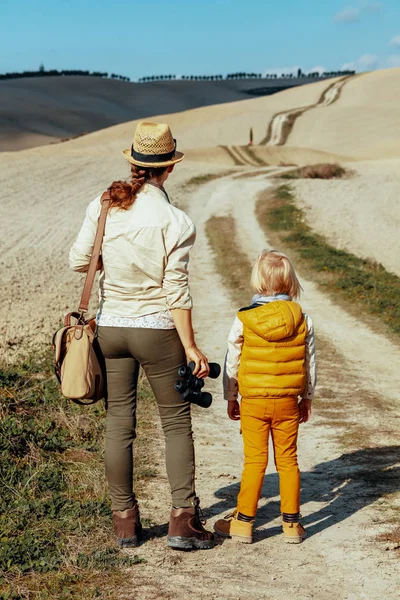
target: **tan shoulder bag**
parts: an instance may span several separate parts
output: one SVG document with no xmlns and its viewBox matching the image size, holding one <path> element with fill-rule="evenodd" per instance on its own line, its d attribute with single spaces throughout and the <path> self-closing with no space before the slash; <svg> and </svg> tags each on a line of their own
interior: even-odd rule
<svg viewBox="0 0 400 600">
<path fill-rule="evenodd" d="M 85 318 L 85 313 L 87 312 L 102 245 L 107 214 L 111 201 L 108 191 L 101 196 L 102 205 L 91 257 L 78 311 L 69 313 L 64 317 L 64 326 L 53 335 L 53 348 L 55 352 L 55 373 L 60 384 L 60 392 L 66 397 L 79 404 L 90 405 L 105 397 L 106 391 L 103 370 L 103 360 L 97 342 L 95 332 L 96 327 L 94 318 Z"/>
</svg>

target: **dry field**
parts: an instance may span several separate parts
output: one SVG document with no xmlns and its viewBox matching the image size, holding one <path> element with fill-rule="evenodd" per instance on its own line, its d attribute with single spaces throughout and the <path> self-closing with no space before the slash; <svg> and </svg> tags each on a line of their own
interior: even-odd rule
<svg viewBox="0 0 400 600">
<path fill-rule="evenodd" d="M 398 484 L 398 375 L 400 368 L 400 350 L 398 344 L 371 330 L 325 296 L 307 277 L 303 277 L 304 307 L 313 317 L 319 341 L 320 363 L 319 384 L 312 422 L 302 428 L 300 439 L 300 463 L 303 474 L 303 515 L 310 537 L 300 546 L 284 546 L 279 535 L 277 480 L 273 468 L 269 468 L 261 501 L 256 544 L 243 547 L 226 542 L 207 552 L 180 554 L 166 549 L 163 526 L 137 553 L 147 560 L 127 573 L 125 588 L 115 591 L 114 599 L 241 600 L 245 598 L 290 600 L 395 600 L 400 584 L 395 545 L 376 540 L 391 531 L 399 503 Z M 62 314 L 76 306 L 82 279 L 67 270 L 67 253 L 83 218 L 85 206 L 114 179 L 127 177 L 128 167 L 119 151 L 130 145 L 134 123 L 126 123 L 62 144 L 0 155 L 1 344 L 0 357 L 5 362 L 17 360 L 21 348 L 32 350 L 47 343 Z M 318 83 L 272 97 L 192 110 L 162 118 L 170 123 L 181 149 L 188 149 L 188 159 L 179 165 L 167 185 L 172 201 L 189 212 L 198 227 L 198 240 L 191 259 L 191 277 L 199 342 L 212 360 L 222 361 L 229 327 L 241 301 L 224 286 L 204 231 L 207 221 L 216 216 L 233 216 L 239 252 L 252 261 L 259 251 L 270 244 L 254 215 L 256 198 L 285 167 L 235 163 L 230 154 L 218 146 L 245 145 L 250 125 L 255 129 L 256 141 L 262 140 L 275 113 L 319 102 L 324 86 Z M 301 181 L 295 184 L 311 225 L 329 238 L 331 243 L 372 258 L 399 275 L 396 222 L 399 218 L 397 162 L 385 160 L 390 155 L 400 158 L 400 142 L 389 135 L 378 94 L 371 106 L 377 126 L 373 134 L 356 120 L 351 136 L 344 135 L 353 123 L 347 107 L 353 102 L 355 113 L 368 85 L 384 89 L 389 101 L 400 82 L 400 70 L 365 75 L 347 83 L 335 104 L 310 110 L 297 119 L 286 147 L 255 149 L 264 162 L 277 165 L 281 162 L 310 163 L 322 150 L 331 156 L 351 156 L 354 177 L 338 182 Z M 241 467 L 241 441 L 237 425 L 227 419 L 220 388 L 214 384 L 214 404 L 210 410 L 194 413 L 198 491 L 210 523 L 234 507 Z M 149 483 L 140 503 L 144 516 L 159 524 L 167 523 L 169 500 L 165 474 Z M 319 143 L 303 125 L 303 120 L 311 120 L 315 109 L 322 127 L 335 129 L 342 122 L 344 143 Z M 363 162 L 365 147 L 376 147 L 377 139 L 382 152 L 373 163 Z M 390 116 L 394 131 L 400 122 L 393 100 Z M 199 185 L 202 176 L 224 173 L 224 177 Z M 197 176 L 197 185 L 186 183 Z"/>
<path fill-rule="evenodd" d="M 21 149 L 53 143 L 134 119 L 147 117 L 161 113 L 173 113 L 195 108 L 225 103 L 235 103 L 252 97 L 250 92 L 267 86 L 281 84 L 280 79 L 276 83 L 262 79 L 247 79 L 215 81 L 160 81 L 143 84 L 95 77 L 77 76 L 60 76 L 56 77 L 35 77 L 0 81 L 0 151 Z M 245 142 L 248 138 L 248 131 L 245 132 Z M 298 97 L 302 103 L 302 92 Z M 272 102 L 271 107 L 277 106 Z"/>
<path fill-rule="evenodd" d="M 348 80 L 342 91 L 340 100 L 327 107 L 320 107 L 307 113 L 299 119 L 288 140 L 289 145 L 304 147 L 311 147 L 317 150 L 326 150 L 339 153 L 352 158 L 369 160 L 400 157 L 400 108 L 397 100 L 400 90 L 400 69 L 388 69 L 360 75 Z"/>
<path fill-rule="evenodd" d="M 314 229 L 324 235 L 331 244 L 338 248 L 342 248 L 364 258 L 371 258 L 382 264 L 386 269 L 400 277 L 400 256 L 397 249 L 400 226 L 400 204 L 399 200 L 400 182 L 400 159 L 387 159 L 389 160 L 360 162 L 356 164 L 356 175 L 350 178 L 333 181 L 297 181 L 294 186 L 301 205 L 306 209 L 307 219 Z M 355 167 L 354 163 L 347 165 L 351 169 Z"/>
</svg>

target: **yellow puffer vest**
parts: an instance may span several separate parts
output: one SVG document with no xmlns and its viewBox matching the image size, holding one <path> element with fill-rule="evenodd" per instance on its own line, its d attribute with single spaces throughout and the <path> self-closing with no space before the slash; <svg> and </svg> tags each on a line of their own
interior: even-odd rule
<svg viewBox="0 0 400 600">
<path fill-rule="evenodd" d="M 243 330 L 244 342 L 241 355 L 238 379 L 239 391 L 242 398 L 286 397 L 300 395 L 304 390 L 306 383 L 305 360 L 305 341 L 307 333 L 306 321 L 299 304 L 291 301 L 276 301 L 238 312 L 238 317 L 243 324 Z"/>
</svg>

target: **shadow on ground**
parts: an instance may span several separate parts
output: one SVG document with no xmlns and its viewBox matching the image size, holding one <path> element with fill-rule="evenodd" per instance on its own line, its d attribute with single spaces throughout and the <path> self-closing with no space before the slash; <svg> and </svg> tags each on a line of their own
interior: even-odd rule
<svg viewBox="0 0 400 600">
<path fill-rule="evenodd" d="M 359 510 L 383 497 L 400 489 L 400 445 L 383 447 L 367 448 L 344 454 L 333 460 L 318 464 L 310 471 L 301 473 L 301 501 L 303 506 L 310 502 L 319 502 L 324 505 L 317 511 L 303 517 L 302 522 L 307 528 L 308 538 L 344 520 Z M 217 502 L 204 511 L 206 518 L 227 513 L 235 507 L 240 485 L 240 481 L 219 489 L 215 494 Z M 274 520 L 280 513 L 279 502 L 272 500 L 258 510 L 255 526 L 261 527 Z M 261 498 L 275 498 L 279 493 L 279 482 L 277 474 L 268 474 L 265 478 Z M 267 530 L 257 530 L 255 537 L 255 542 L 281 533 L 281 527 L 272 527 Z"/>
</svg>

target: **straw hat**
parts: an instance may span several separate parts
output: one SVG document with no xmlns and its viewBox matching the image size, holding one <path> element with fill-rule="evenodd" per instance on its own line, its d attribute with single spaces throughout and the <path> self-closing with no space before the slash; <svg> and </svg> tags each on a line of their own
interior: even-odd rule
<svg viewBox="0 0 400 600">
<path fill-rule="evenodd" d="M 172 136 L 171 130 L 167 124 L 159 124 L 148 122 L 138 122 L 135 132 L 132 147 L 123 151 L 125 158 L 132 164 L 144 167 L 164 167 L 169 166 L 181 161 L 184 157 L 184 154 L 176 151 L 176 141 Z"/>
</svg>

